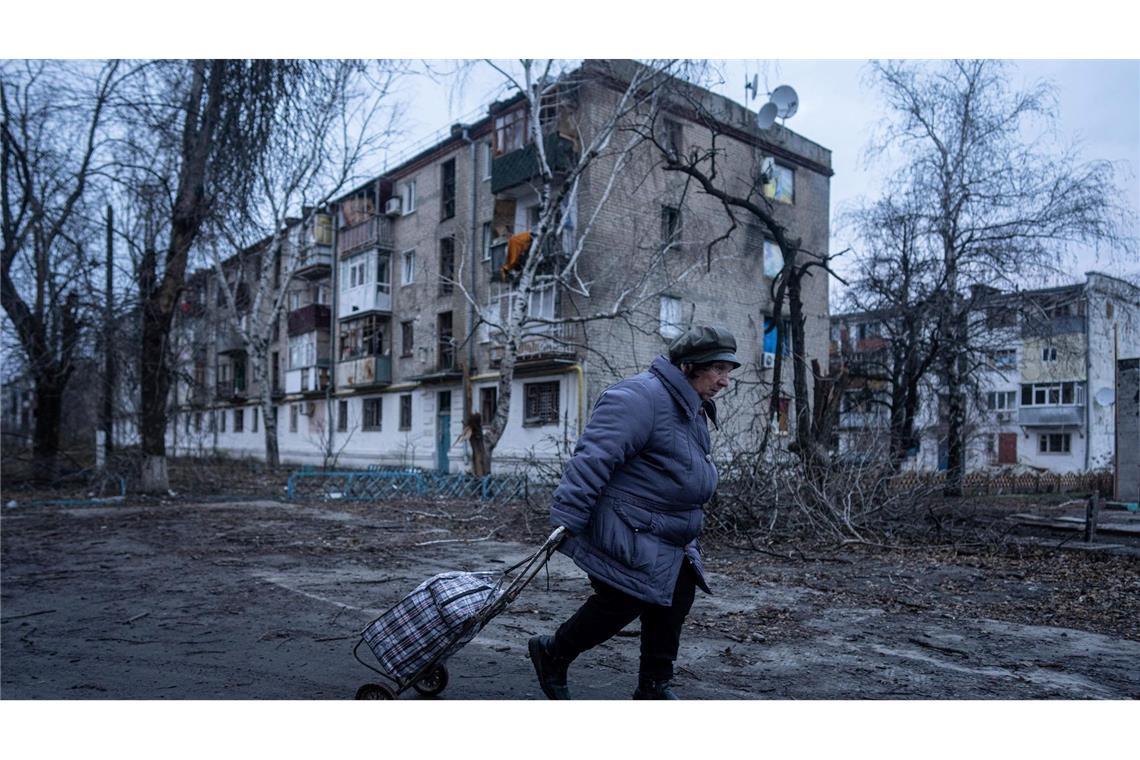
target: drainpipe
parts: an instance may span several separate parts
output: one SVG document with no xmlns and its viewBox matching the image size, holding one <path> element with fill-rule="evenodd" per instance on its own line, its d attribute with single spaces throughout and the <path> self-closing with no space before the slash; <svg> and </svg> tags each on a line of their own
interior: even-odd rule
<svg viewBox="0 0 1140 760">
<path fill-rule="evenodd" d="M 463 138 L 471 148 L 471 246 L 471 298 L 475 298 L 475 284 L 477 280 L 475 276 L 475 245 L 482 245 L 482 239 L 474 236 L 477 232 L 477 204 L 479 200 L 479 144 L 471 139 L 471 134 L 468 127 L 464 125 L 463 132 Z M 472 333 L 475 325 L 475 305 L 470 299 L 467 303 L 467 359 L 467 374 L 473 374 L 475 363 L 475 344 Z M 471 409 L 464 408 L 464 419 L 471 414 Z M 463 397 L 465 402 L 470 399 L 471 395 L 464 393 Z"/>
<path fill-rule="evenodd" d="M 1092 424 L 1091 354 L 1091 346 L 1090 341 L 1091 337 L 1090 322 L 1092 318 L 1091 306 L 1086 283 L 1085 304 L 1086 308 L 1085 321 L 1085 336 L 1086 340 L 1085 355 L 1085 370 L 1086 378 L 1085 401 L 1085 443 L 1084 472 L 1089 473 L 1091 458 Z"/>
<path fill-rule="evenodd" d="M 326 426 L 328 430 L 328 453 L 334 452 L 336 425 L 333 420 L 332 413 L 332 395 L 335 388 L 335 377 L 338 333 L 337 326 L 337 320 L 339 293 L 338 283 L 339 267 L 338 247 L 339 225 L 339 207 L 334 205 L 329 207 L 332 218 L 331 224 L 333 233 L 332 242 L 330 292 L 329 347 L 329 381 L 326 387 Z"/>
<path fill-rule="evenodd" d="M 476 237 L 477 229 L 477 192 L 480 179 L 478 173 L 478 145 L 470 136 L 469 127 L 465 125 L 462 129 L 462 138 L 469 144 L 471 172 L 470 224 L 469 267 L 470 290 L 469 292 L 467 353 L 468 379 L 474 374 L 475 362 L 475 342 L 473 332 L 476 321 L 475 303 L 470 299 L 476 298 L 476 264 L 477 260 L 476 247 L 482 243 L 481 239 Z M 464 424 L 471 413 L 473 405 L 472 389 L 468 386 L 464 391 Z"/>
<path fill-rule="evenodd" d="M 582 432 L 584 420 L 585 389 L 584 369 L 581 362 L 573 364 L 573 368 L 578 376 L 578 407 L 577 430 L 578 437 L 580 437 Z"/>
</svg>

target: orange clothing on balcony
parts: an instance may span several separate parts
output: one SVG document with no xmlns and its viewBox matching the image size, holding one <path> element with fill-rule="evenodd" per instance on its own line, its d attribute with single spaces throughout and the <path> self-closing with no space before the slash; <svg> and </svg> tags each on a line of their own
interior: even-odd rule
<svg viewBox="0 0 1140 760">
<path fill-rule="evenodd" d="M 519 232 L 508 239 L 506 260 L 501 267 L 501 271 L 504 281 L 510 272 L 520 267 L 524 256 L 529 249 L 531 244 L 531 232 Z"/>
</svg>

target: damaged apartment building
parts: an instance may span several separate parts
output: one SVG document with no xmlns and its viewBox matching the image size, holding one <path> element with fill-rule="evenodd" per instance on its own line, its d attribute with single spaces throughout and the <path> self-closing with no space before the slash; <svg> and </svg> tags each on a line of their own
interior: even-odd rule
<svg viewBox="0 0 1140 760">
<path fill-rule="evenodd" d="M 503 347 L 497 322 L 519 296 L 510 272 L 539 216 L 538 168 L 526 100 L 521 96 L 489 105 L 485 118 L 452 128 L 448 136 L 295 224 L 281 255 L 295 258 L 286 306 L 275 331 L 269 375 L 282 463 L 410 468 L 462 472 L 471 466 L 463 425 L 469 411 L 479 411 L 485 424 L 495 415 Z M 656 147 L 643 143 L 616 169 L 613 151 L 590 164 L 561 211 L 561 233 L 546 239 L 548 256 L 567 256 L 582 242 L 575 289 L 548 281 L 525 295 L 530 323 L 518 349 L 508 421 L 492 457 L 496 472 L 567 454 L 602 390 L 622 377 L 645 369 L 681 331 L 694 324 L 723 324 L 738 337 L 739 383 L 725 396 L 717 441 L 722 451 L 740 445 L 761 420 L 770 391 L 776 323 L 771 294 L 780 254 L 758 225 L 732 222 L 721 204 L 676 172 L 664 172 Z M 182 340 L 169 443 L 174 453 L 264 457 L 265 443 L 249 358 L 232 330 L 211 270 L 192 277 L 176 329 Z M 754 112 L 708 91 L 700 93 L 715 119 L 723 173 L 761 182 L 775 213 L 807 249 L 827 253 L 831 153 L 779 124 L 760 131 Z M 542 145 L 557 182 L 577 160 L 589 134 L 613 109 L 622 91 L 620 65 L 590 61 L 557 83 L 540 110 Z M 823 274 L 805 280 L 803 295 L 808 360 L 827 357 L 829 284 Z M 710 123 L 679 105 L 665 109 L 656 122 L 675 151 L 711 144 Z M 617 303 L 625 307 L 617 318 L 584 319 L 613 312 Z M 781 430 L 792 413 L 781 403 Z"/>
<path fill-rule="evenodd" d="M 1060 473 L 1114 469 L 1120 455 L 1134 457 L 1140 443 L 1136 435 L 1135 404 L 1118 404 L 1117 400 L 1136 397 L 1135 368 L 1140 352 L 1140 287 L 1108 275 L 1090 271 L 1081 284 L 1005 293 L 987 288 L 978 293 L 973 321 L 986 346 L 970 362 L 977 368 L 967 398 L 965 467 L 970 470 L 1019 466 Z M 836 446 L 840 452 L 871 451 L 884 440 L 890 419 L 888 384 L 875 373 L 888 365 L 890 312 L 864 312 L 832 316 L 831 366 L 833 371 L 846 364 L 852 380 L 841 403 Z M 945 402 L 941 398 L 935 370 L 930 372 L 919 397 L 915 440 L 905 467 L 930 471 L 947 467 Z"/>
</svg>

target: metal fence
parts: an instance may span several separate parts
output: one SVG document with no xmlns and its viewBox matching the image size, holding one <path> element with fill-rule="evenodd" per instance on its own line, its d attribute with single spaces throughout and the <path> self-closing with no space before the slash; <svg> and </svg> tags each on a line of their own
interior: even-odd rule
<svg viewBox="0 0 1140 760">
<path fill-rule="evenodd" d="M 1113 473 L 1103 472 L 1079 473 L 1000 473 L 970 472 L 963 476 L 963 494 L 968 495 L 1033 494 L 1054 493 L 1091 493 L 1098 490 L 1102 495 L 1113 494 Z M 904 473 L 894 476 L 891 480 L 892 487 L 898 489 L 910 489 L 924 487 L 938 490 L 945 482 L 945 472 L 933 473 Z"/>
<path fill-rule="evenodd" d="M 428 498 L 469 499 L 490 502 L 504 502 L 526 499 L 528 486 L 526 477 L 521 475 L 490 475 L 482 477 L 408 469 L 387 469 L 371 467 L 363 471 L 341 471 L 303 470 L 292 473 L 288 479 L 287 494 L 289 499 L 317 499 L 367 501 L 380 501 L 402 498 Z"/>
</svg>

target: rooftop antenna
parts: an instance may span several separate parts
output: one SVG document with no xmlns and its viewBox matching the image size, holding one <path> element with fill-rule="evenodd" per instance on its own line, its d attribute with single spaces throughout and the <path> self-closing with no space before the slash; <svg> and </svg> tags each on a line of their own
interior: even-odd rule
<svg viewBox="0 0 1140 760">
<path fill-rule="evenodd" d="M 754 74 L 750 82 L 747 78 L 744 86 L 745 90 L 745 100 L 746 104 L 750 100 L 755 100 L 758 93 L 758 74 Z M 751 92 L 751 96 L 749 96 L 749 92 Z"/>
</svg>

